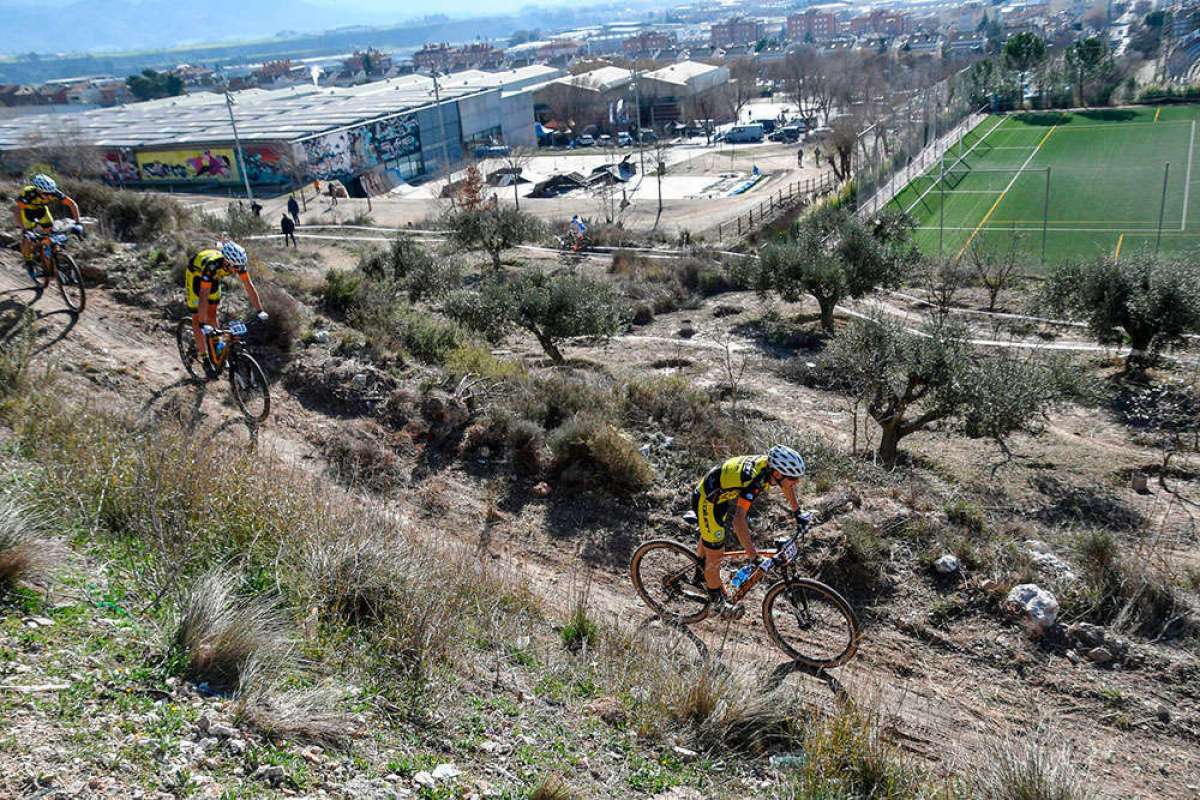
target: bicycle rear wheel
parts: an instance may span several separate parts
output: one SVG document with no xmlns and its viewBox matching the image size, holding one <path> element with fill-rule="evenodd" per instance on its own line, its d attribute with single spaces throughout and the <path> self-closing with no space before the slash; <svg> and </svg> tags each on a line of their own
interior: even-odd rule
<svg viewBox="0 0 1200 800">
<path fill-rule="evenodd" d="M 646 604 L 666 621 L 687 624 L 700 621 L 708 615 L 711 600 L 704 586 L 703 563 L 697 555 L 681 544 L 668 540 L 655 540 L 644 544 L 636 550 L 631 560 L 631 578 L 638 593 Z"/>
<path fill-rule="evenodd" d="M 60 293 L 69 309 L 78 314 L 84 310 L 86 303 L 86 295 L 82 276 L 75 261 L 68 253 L 61 252 L 56 255 L 55 277 Z"/>
<path fill-rule="evenodd" d="M 827 585 L 811 579 L 795 579 L 775 583 L 768 591 L 763 603 L 763 620 L 765 628 L 773 642 L 788 655 L 801 664 L 818 669 L 830 668 L 842 665 L 854 656 L 861 633 L 858 621 L 851 607 L 837 592 Z"/>
<path fill-rule="evenodd" d="M 229 365 L 229 377 L 232 394 L 243 413 L 250 421 L 258 423 L 265 421 L 270 413 L 270 404 L 269 385 L 265 374 L 255 359 L 242 351 Z"/>
</svg>

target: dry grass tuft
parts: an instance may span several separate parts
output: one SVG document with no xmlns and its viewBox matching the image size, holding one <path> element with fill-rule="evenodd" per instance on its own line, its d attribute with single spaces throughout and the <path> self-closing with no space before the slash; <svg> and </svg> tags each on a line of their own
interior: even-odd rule
<svg viewBox="0 0 1200 800">
<path fill-rule="evenodd" d="M 552 775 L 543 780 L 530 795 L 530 800 L 575 800 L 578 796 L 572 788 L 560 777 L 556 775 Z"/>
<path fill-rule="evenodd" d="M 1055 741 L 1043 727 L 1018 737 L 1009 737 L 994 743 L 988 758 L 982 760 L 976 773 L 975 784 L 975 796 L 988 800 L 1082 800 L 1096 796 L 1093 791 L 1085 782 L 1084 776 L 1076 765 L 1075 755 L 1066 744 Z"/>
<path fill-rule="evenodd" d="M 20 583 L 44 588 L 50 581 L 55 570 L 67 557 L 67 550 L 63 544 L 45 535 L 46 527 L 45 521 L 11 498 L 2 498 L 0 502 L 0 592 L 12 589 Z"/>
<path fill-rule="evenodd" d="M 230 692 L 239 686 L 245 673 L 254 665 L 264 669 L 268 664 L 277 666 L 290 659 L 292 647 L 279 614 L 262 599 L 244 599 L 236 596 L 234 579 L 223 569 L 217 568 L 199 578 L 180 604 L 180 615 L 170 640 L 170 653 L 177 669 L 189 680 L 197 684 L 206 683 L 213 691 Z"/>
<path fill-rule="evenodd" d="M 284 689 L 270 666 L 254 660 L 243 669 L 234 710 L 237 723 L 251 727 L 269 737 L 309 741 L 343 748 L 354 736 L 361 732 L 353 719 L 338 708 L 344 697 L 344 691 L 330 686 Z"/>
</svg>

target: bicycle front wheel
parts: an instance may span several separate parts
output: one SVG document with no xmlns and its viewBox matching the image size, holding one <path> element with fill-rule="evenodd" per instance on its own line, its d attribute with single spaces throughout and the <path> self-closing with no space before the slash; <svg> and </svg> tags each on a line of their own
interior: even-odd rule
<svg viewBox="0 0 1200 800">
<path fill-rule="evenodd" d="M 176 331 L 177 347 L 181 361 L 186 371 L 194 380 L 201 381 L 205 378 L 196 347 L 194 333 L 190 317 L 184 317 L 178 321 Z"/>
<path fill-rule="evenodd" d="M 826 669 L 842 665 L 853 657 L 861 634 L 858 621 L 850 605 L 831 587 L 810 578 L 776 582 L 768 591 L 763 603 L 763 620 L 766 631 L 777 646 L 796 661 L 811 668 Z"/>
<path fill-rule="evenodd" d="M 229 377 L 232 393 L 241 411 L 251 422 L 260 423 L 266 420 L 270 412 L 270 404 L 269 385 L 265 374 L 255 359 L 243 352 L 238 354 L 236 359 L 229 364 Z"/>
<path fill-rule="evenodd" d="M 56 255 L 55 279 L 60 293 L 69 309 L 78 314 L 84 310 L 86 303 L 86 295 L 82 276 L 75 261 L 68 253 L 61 252 Z"/>
<path fill-rule="evenodd" d="M 711 600 L 704 586 L 703 563 L 697 555 L 681 544 L 668 540 L 655 540 L 644 544 L 636 550 L 631 560 L 631 577 L 636 590 L 645 603 L 665 621 L 687 624 L 700 621 L 707 616 Z"/>
</svg>

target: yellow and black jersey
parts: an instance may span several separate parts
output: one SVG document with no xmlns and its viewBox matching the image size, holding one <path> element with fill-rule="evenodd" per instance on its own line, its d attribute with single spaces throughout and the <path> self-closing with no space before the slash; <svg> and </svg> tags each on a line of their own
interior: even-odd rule
<svg viewBox="0 0 1200 800">
<path fill-rule="evenodd" d="M 218 249 L 207 249 L 201 251 L 191 259 L 185 272 L 185 285 L 189 310 L 195 312 L 199 307 L 199 299 L 202 285 L 208 284 L 209 290 L 208 298 L 210 303 L 218 303 L 221 298 L 221 279 L 232 274 L 245 274 L 246 268 L 239 269 L 230 266 Z"/>
<path fill-rule="evenodd" d="M 699 483 L 693 495 L 693 506 L 698 516 L 702 539 L 711 546 L 720 546 L 725 538 L 725 528 L 737 507 L 749 509 L 756 498 L 767 486 L 771 472 L 766 455 L 751 455 L 731 458 L 711 469 Z"/>
<path fill-rule="evenodd" d="M 21 223 L 27 231 L 37 226 L 50 228 L 53 224 L 53 218 L 48 207 L 55 202 L 66 202 L 65 195 L 61 192 L 51 195 L 47 195 L 32 185 L 27 185 L 18 193 L 17 205 L 21 218 Z"/>
</svg>

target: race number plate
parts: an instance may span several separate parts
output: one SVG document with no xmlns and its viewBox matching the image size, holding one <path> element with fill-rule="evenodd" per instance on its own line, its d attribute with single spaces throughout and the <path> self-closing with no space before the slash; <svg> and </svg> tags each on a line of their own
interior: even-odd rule
<svg viewBox="0 0 1200 800">
<path fill-rule="evenodd" d="M 247 328 L 245 324 L 239 321 L 234 321 L 230 323 L 230 332 L 237 336 L 242 336 L 246 334 Z"/>
<path fill-rule="evenodd" d="M 796 556 L 798 548 L 796 543 L 794 540 L 789 542 L 786 546 L 779 551 L 776 556 L 776 560 L 786 563 L 791 561 Z"/>
</svg>

